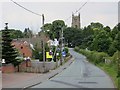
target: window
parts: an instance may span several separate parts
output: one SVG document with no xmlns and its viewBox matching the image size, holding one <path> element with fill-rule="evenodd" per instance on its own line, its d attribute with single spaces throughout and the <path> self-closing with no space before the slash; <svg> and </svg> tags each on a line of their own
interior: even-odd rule
<svg viewBox="0 0 120 90">
<path fill-rule="evenodd" d="M 76 24 L 75 27 L 76 28 L 78 28 Z"/>
<path fill-rule="evenodd" d="M 22 49 L 23 49 L 22 45 L 21 48 Z"/>
<path fill-rule="evenodd" d="M 23 53 L 23 58 L 25 55 L 25 53 Z"/>
</svg>

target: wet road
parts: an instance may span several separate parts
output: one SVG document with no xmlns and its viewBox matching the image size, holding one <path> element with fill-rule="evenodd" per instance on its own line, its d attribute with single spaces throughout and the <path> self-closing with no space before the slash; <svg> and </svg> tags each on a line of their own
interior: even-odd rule
<svg viewBox="0 0 120 90">
<path fill-rule="evenodd" d="M 114 88 L 114 86 L 112 82 L 112 81 L 109 76 L 104 73 L 104 71 L 103 71 L 97 67 L 91 64 L 86 60 L 85 56 L 82 55 L 77 53 L 71 49 L 70 48 L 70 53 L 72 54 L 75 59 L 75 61 L 66 69 L 59 74 L 52 78 L 40 84 L 33 87 L 31 88 Z"/>
</svg>

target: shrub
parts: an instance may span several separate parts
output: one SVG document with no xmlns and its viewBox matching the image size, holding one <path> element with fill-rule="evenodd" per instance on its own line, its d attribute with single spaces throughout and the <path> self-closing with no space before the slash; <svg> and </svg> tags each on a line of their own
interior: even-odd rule
<svg viewBox="0 0 120 90">
<path fill-rule="evenodd" d="M 113 63 L 118 63 L 117 57 L 118 58 L 119 58 L 118 55 L 119 57 L 118 53 L 119 54 L 118 50 L 117 53 L 116 51 L 112 57 Z"/>
<path fill-rule="evenodd" d="M 108 56 L 106 53 L 102 52 L 98 52 L 86 50 L 81 49 L 79 52 L 86 56 L 90 61 L 96 64 L 98 64 L 104 62 L 105 57 L 109 57 Z"/>
<path fill-rule="evenodd" d="M 74 49 L 76 52 L 79 52 L 79 47 L 76 46 Z"/>
<path fill-rule="evenodd" d="M 95 59 L 94 62 L 96 64 L 103 63 L 105 59 L 105 57 L 109 57 L 108 56 L 106 53 L 102 52 L 95 52 L 94 55 L 96 57 L 92 58 Z"/>
</svg>

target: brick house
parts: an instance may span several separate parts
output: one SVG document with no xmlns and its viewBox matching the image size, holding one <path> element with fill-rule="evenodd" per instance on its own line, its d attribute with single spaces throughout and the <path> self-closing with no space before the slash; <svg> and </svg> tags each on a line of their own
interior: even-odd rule
<svg viewBox="0 0 120 90">
<path fill-rule="evenodd" d="M 12 46 L 13 44 L 14 46 L 18 51 L 20 54 L 20 56 L 27 57 L 32 57 L 32 48 L 31 50 L 30 45 L 27 41 L 17 40 L 13 40 L 12 42 Z"/>
</svg>

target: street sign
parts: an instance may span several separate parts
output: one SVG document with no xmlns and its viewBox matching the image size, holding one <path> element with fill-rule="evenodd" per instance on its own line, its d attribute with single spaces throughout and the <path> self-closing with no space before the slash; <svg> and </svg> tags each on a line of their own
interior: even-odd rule
<svg viewBox="0 0 120 90">
<path fill-rule="evenodd" d="M 52 58 L 52 55 L 49 54 L 49 52 L 46 52 L 46 58 Z"/>
<path fill-rule="evenodd" d="M 64 57 L 66 56 L 66 52 L 64 50 L 62 53 L 63 58 Z"/>
</svg>

